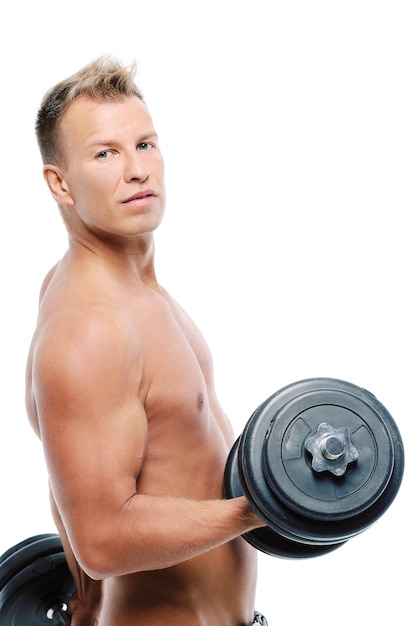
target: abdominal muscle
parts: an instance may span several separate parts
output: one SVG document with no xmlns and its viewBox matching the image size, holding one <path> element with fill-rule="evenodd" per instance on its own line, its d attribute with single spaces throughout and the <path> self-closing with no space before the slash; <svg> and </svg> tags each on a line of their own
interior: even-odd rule
<svg viewBox="0 0 417 626">
<path fill-rule="evenodd" d="M 246 626 L 251 623 L 256 583 L 256 556 L 253 549 L 241 538 L 237 539 L 196 558 L 175 566 L 158 571 L 144 572 L 108 579 L 104 583 L 103 605 L 98 626 L 135 626 L 142 624 L 148 626 Z"/>
</svg>

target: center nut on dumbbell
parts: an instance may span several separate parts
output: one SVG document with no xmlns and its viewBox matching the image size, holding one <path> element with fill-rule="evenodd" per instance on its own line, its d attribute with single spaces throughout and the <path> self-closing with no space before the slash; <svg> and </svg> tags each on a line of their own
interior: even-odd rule
<svg viewBox="0 0 417 626">
<path fill-rule="evenodd" d="M 348 427 L 334 428 L 325 422 L 320 424 L 315 434 L 307 439 L 305 443 L 305 450 L 311 454 L 312 458 L 312 469 L 318 472 L 328 471 L 337 476 L 341 476 L 345 474 L 349 463 L 357 460 L 359 453 L 351 441 L 351 432 Z"/>
<path fill-rule="evenodd" d="M 294 383 L 276 392 L 256 409 L 230 453 L 224 474 L 224 491 L 227 498 L 246 495 L 252 507 L 268 526 L 245 534 L 245 540 L 269 555 L 292 558 L 302 558 L 318 556 L 333 550 L 369 527 L 385 512 L 395 498 L 401 483 L 404 467 L 404 451 L 400 433 L 392 417 L 384 406 L 369 392 L 348 382 L 327 378 L 314 378 Z"/>
</svg>

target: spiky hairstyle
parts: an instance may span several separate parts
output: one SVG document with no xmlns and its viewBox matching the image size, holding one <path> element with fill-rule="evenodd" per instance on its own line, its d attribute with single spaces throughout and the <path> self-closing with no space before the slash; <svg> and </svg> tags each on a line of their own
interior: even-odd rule
<svg viewBox="0 0 417 626">
<path fill-rule="evenodd" d="M 35 129 L 41 156 L 44 164 L 54 164 L 59 162 L 63 157 L 58 130 L 60 121 L 66 109 L 80 95 L 85 94 L 99 101 L 117 100 L 129 96 L 135 96 L 143 101 L 143 96 L 135 83 L 136 67 L 135 63 L 127 67 L 123 66 L 118 60 L 108 54 L 95 60 L 73 75 L 54 86 L 45 95 L 37 115 Z"/>
</svg>

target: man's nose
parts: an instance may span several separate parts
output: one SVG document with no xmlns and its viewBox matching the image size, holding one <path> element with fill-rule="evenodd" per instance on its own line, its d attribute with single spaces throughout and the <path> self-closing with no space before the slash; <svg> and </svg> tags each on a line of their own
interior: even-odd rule
<svg viewBox="0 0 417 626">
<path fill-rule="evenodd" d="M 124 171 L 124 175 L 126 182 L 137 181 L 141 182 L 145 182 L 148 178 L 150 173 L 149 168 L 147 164 L 146 159 L 141 152 L 137 150 L 126 156 L 125 163 Z"/>
</svg>

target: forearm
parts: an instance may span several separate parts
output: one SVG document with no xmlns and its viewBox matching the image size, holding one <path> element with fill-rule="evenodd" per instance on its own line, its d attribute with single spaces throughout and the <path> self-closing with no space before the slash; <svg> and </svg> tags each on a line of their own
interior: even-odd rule
<svg viewBox="0 0 417 626">
<path fill-rule="evenodd" d="M 79 543 L 79 557 L 83 567 L 91 577 L 97 579 L 143 571 L 166 568 L 196 557 L 233 539 L 246 532 L 263 525 L 259 519 L 251 510 L 245 498 L 237 498 L 229 500 L 218 500 L 198 501 L 179 498 L 161 498 L 149 496 L 135 495 L 112 523 L 99 523 L 89 537 L 84 533 L 79 535 L 84 537 Z"/>
</svg>

